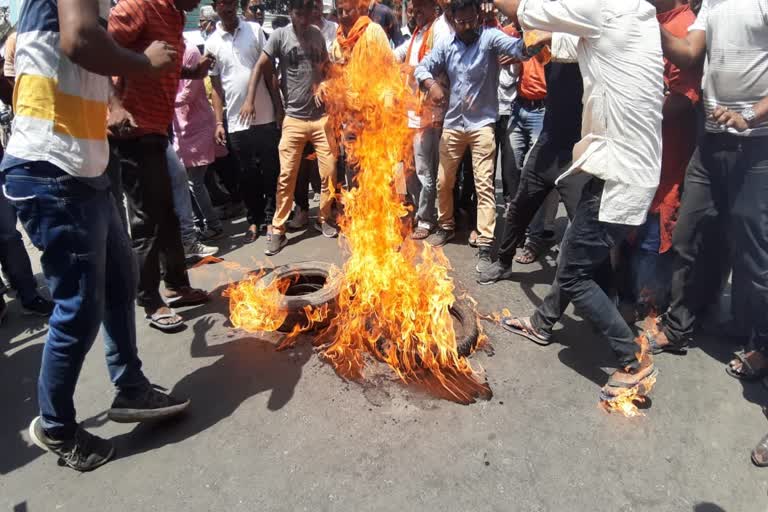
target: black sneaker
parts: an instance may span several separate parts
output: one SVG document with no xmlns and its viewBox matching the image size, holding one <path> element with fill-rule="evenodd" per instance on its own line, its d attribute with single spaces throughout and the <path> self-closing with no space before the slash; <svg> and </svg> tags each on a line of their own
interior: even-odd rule
<svg viewBox="0 0 768 512">
<path fill-rule="evenodd" d="M 23 303 L 22 308 L 23 314 L 44 317 L 48 317 L 52 314 L 54 307 L 54 303 L 38 295 L 35 299 L 28 303 Z"/>
<path fill-rule="evenodd" d="M 481 273 L 486 272 L 493 264 L 491 257 L 491 247 L 486 246 L 482 246 L 478 248 L 477 256 L 478 260 L 476 267 L 476 272 Z"/>
<path fill-rule="evenodd" d="M 1 326 L 7 314 L 7 306 L 5 301 L 2 295 L 0 295 L 0 324 Z"/>
<path fill-rule="evenodd" d="M 42 449 L 57 454 L 66 466 L 82 472 L 90 471 L 99 467 L 107 462 L 113 457 L 115 450 L 112 442 L 91 434 L 78 425 L 73 438 L 66 440 L 56 440 L 48 436 L 42 427 L 41 420 L 38 415 L 31 423 L 29 427 L 29 434 L 33 443 Z"/>
<path fill-rule="evenodd" d="M 439 228 L 431 235 L 425 241 L 430 245 L 434 247 L 441 247 L 445 245 L 448 241 L 452 240 L 455 236 L 455 232 L 452 230 L 446 230 Z"/>
<path fill-rule="evenodd" d="M 182 401 L 170 395 L 161 392 L 151 385 L 147 384 L 147 386 L 134 395 L 129 395 L 123 392 L 118 393 L 108 412 L 108 419 L 120 423 L 129 423 L 162 420 L 178 415 L 188 408 L 190 400 Z"/>
<path fill-rule="evenodd" d="M 268 233 L 267 236 L 266 247 L 264 252 L 268 256 L 272 256 L 278 254 L 287 244 L 287 239 L 284 234 Z"/>
<path fill-rule="evenodd" d="M 490 285 L 502 280 L 506 280 L 510 278 L 512 274 L 512 265 L 507 265 L 500 261 L 497 261 L 492 264 L 484 271 L 480 275 L 477 279 L 477 282 L 482 285 Z"/>
<path fill-rule="evenodd" d="M 316 230 L 323 234 L 324 237 L 329 238 L 336 238 L 339 232 L 337 228 L 327 222 L 320 223 L 316 222 L 314 226 Z"/>
</svg>

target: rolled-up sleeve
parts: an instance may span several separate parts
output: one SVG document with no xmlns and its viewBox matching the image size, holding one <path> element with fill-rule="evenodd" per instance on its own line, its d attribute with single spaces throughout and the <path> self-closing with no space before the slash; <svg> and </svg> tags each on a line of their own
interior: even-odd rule
<svg viewBox="0 0 768 512">
<path fill-rule="evenodd" d="M 553 32 L 560 32 L 586 38 L 600 37 L 602 22 L 602 0 L 560 0 L 556 1 L 538 0 L 522 0 L 518 9 L 518 18 L 523 29 L 535 29 Z"/>
<path fill-rule="evenodd" d="M 486 29 L 490 34 L 490 46 L 499 54 L 515 58 L 518 60 L 527 60 L 528 58 L 525 53 L 525 46 L 522 39 L 508 35 L 497 29 Z"/>
</svg>

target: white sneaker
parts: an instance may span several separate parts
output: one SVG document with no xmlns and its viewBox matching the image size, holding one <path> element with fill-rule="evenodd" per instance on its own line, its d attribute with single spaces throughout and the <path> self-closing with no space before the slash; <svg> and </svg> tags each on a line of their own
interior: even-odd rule
<svg viewBox="0 0 768 512">
<path fill-rule="evenodd" d="M 188 259 L 202 258 L 215 255 L 219 250 L 217 247 L 208 246 L 198 241 L 197 241 L 185 247 L 185 257 Z"/>
<path fill-rule="evenodd" d="M 309 212 L 298 207 L 295 210 L 293 218 L 287 224 L 289 229 L 293 230 L 297 230 L 304 229 L 308 225 L 309 221 Z"/>
</svg>

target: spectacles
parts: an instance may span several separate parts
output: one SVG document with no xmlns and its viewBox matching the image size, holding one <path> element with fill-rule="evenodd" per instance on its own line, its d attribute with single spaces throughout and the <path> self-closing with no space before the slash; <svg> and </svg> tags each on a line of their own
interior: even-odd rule
<svg viewBox="0 0 768 512">
<path fill-rule="evenodd" d="M 252 5 L 248 7 L 249 11 L 252 13 L 264 12 L 265 9 L 263 5 Z"/>
<path fill-rule="evenodd" d="M 476 15 L 471 18 L 463 19 L 454 18 L 454 21 L 456 25 L 469 25 L 474 24 L 476 23 L 478 19 L 477 15 Z"/>
</svg>

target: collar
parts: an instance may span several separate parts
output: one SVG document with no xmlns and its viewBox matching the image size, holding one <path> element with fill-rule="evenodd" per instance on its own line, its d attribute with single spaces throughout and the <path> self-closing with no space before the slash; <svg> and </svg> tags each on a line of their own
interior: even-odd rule
<svg viewBox="0 0 768 512">
<path fill-rule="evenodd" d="M 242 27 L 243 19 L 242 21 L 239 17 L 238 18 L 237 17 L 238 23 L 233 32 L 228 32 L 224 29 L 222 21 L 218 21 L 216 26 L 217 30 L 221 32 L 223 36 L 224 35 L 229 35 L 233 37 L 234 38 Z"/>
</svg>

